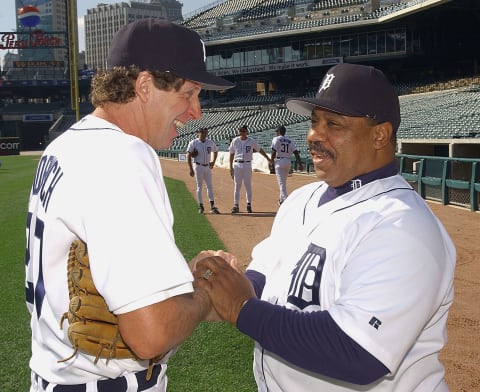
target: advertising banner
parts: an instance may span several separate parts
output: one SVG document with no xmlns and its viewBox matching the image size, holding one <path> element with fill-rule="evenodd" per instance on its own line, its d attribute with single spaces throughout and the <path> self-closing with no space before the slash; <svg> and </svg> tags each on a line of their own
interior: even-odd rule
<svg viewBox="0 0 480 392">
<path fill-rule="evenodd" d="M 20 153 L 20 138 L 16 137 L 0 137 L 0 156 L 13 155 L 19 155 Z"/>
</svg>

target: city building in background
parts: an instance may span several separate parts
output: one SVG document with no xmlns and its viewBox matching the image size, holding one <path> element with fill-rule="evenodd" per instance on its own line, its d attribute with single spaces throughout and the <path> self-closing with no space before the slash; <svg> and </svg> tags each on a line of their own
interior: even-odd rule
<svg viewBox="0 0 480 392">
<path fill-rule="evenodd" d="M 17 34 L 16 40 L 17 54 L 12 55 L 8 64 L 4 64 L 5 78 L 11 80 L 68 79 L 68 61 L 66 4 L 65 0 L 39 0 L 35 2 L 35 6 L 25 5 L 30 3 L 20 0 L 15 0 L 15 5 L 17 12 L 16 30 Z M 23 42 L 28 40 L 29 44 L 24 48 Z"/>
<path fill-rule="evenodd" d="M 98 4 L 97 8 L 88 9 L 84 19 L 85 27 L 85 60 L 88 68 L 93 69 L 104 69 L 109 46 L 114 34 L 122 27 L 129 23 L 139 19 L 154 17 L 155 18 L 163 18 L 178 22 L 182 22 L 182 4 L 175 0 L 153 0 L 149 2 L 132 1 L 113 4 Z"/>
</svg>

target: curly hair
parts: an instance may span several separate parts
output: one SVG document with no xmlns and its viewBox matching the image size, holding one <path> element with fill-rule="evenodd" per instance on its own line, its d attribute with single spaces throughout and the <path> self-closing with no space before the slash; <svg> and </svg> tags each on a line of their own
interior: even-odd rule
<svg viewBox="0 0 480 392">
<path fill-rule="evenodd" d="M 90 100 L 94 107 L 102 107 L 106 102 L 121 103 L 126 103 L 131 101 L 136 97 L 135 86 L 135 82 L 142 70 L 134 66 L 129 67 L 115 67 L 111 70 L 102 70 L 96 73 L 92 80 L 91 85 Z M 185 82 L 185 79 L 179 77 L 169 72 L 152 71 L 148 71 L 153 77 L 155 87 L 162 90 L 167 91 L 173 90 L 178 91 Z"/>
</svg>

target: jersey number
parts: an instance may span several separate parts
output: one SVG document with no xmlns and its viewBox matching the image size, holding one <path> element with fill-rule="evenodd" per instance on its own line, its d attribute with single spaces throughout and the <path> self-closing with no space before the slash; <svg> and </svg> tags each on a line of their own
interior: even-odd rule
<svg viewBox="0 0 480 392">
<path fill-rule="evenodd" d="M 45 295 L 45 291 L 43 275 L 43 267 L 42 258 L 43 242 L 44 222 L 37 218 L 34 227 L 32 227 L 32 213 L 29 212 L 27 218 L 27 243 L 25 259 L 25 264 L 27 272 L 26 288 L 26 301 L 32 311 L 34 305 L 35 307 L 38 319 L 41 314 L 41 309 Z M 33 241 L 35 241 L 38 246 L 38 251 L 35 252 L 35 259 L 32 259 L 32 254 L 31 233 L 34 233 Z M 35 283 L 33 281 L 33 273 L 29 274 L 28 271 L 34 271 L 33 265 L 38 265 L 38 277 Z M 30 275 L 32 281 L 27 280 Z"/>
</svg>

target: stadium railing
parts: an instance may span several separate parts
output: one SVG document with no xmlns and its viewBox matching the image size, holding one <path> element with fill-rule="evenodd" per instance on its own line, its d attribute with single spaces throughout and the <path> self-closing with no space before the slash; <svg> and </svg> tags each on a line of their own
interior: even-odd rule
<svg viewBox="0 0 480 392">
<path fill-rule="evenodd" d="M 480 159 L 439 157 L 402 154 L 395 154 L 400 173 L 424 199 L 439 202 L 445 205 L 452 205 L 469 209 L 474 212 L 479 211 L 480 199 Z M 179 155 L 184 154 L 186 150 L 166 150 L 157 152 L 160 158 L 173 159 L 179 160 Z M 310 156 L 302 156 L 304 167 L 303 173 L 314 174 L 313 164 Z M 298 171 L 296 160 L 292 156 L 292 171 Z"/>
<path fill-rule="evenodd" d="M 396 155 L 400 174 L 409 182 L 424 199 L 436 201 L 440 202 L 445 205 L 453 205 L 468 208 L 472 211 L 479 211 L 480 187 L 480 159 L 460 158 L 453 158 L 429 156 L 424 156 L 401 154 Z"/>
</svg>

